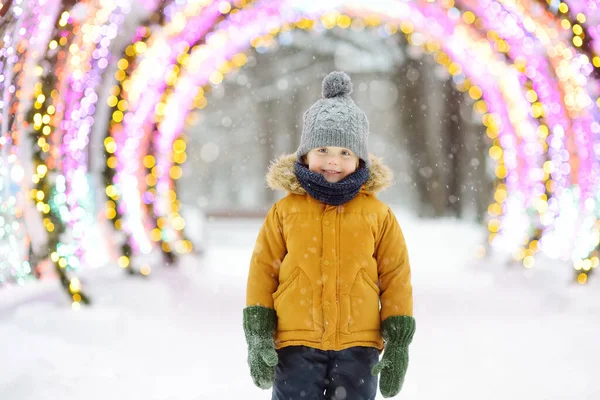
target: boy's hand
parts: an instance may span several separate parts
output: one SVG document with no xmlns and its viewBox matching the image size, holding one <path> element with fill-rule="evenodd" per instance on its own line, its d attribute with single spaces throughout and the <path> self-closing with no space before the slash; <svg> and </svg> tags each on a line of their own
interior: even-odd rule
<svg viewBox="0 0 600 400">
<path fill-rule="evenodd" d="M 401 391 L 408 365 L 408 347 L 404 346 L 388 345 L 386 347 L 381 361 L 373 367 L 372 374 L 375 375 L 381 373 L 380 382 L 380 393 L 386 398 L 395 396 Z"/>
<path fill-rule="evenodd" d="M 275 367 L 278 362 L 278 356 L 276 351 L 273 337 L 276 325 L 276 314 L 274 310 L 267 307 L 259 306 L 252 306 L 244 309 L 243 318 L 244 330 L 248 347 L 248 363 L 250 367 L 250 371 L 254 384 L 258 387 L 264 389 L 270 388 L 273 384 L 275 372 Z"/>
<path fill-rule="evenodd" d="M 278 356 L 273 345 L 268 343 L 261 343 L 255 347 L 249 346 L 248 360 L 251 375 L 256 386 L 263 389 L 269 389 L 273 384 L 275 372 L 275 367 L 278 362 Z"/>
<path fill-rule="evenodd" d="M 383 321 L 382 326 L 382 335 L 386 344 L 384 352 L 381 361 L 373 367 L 372 372 L 374 376 L 381 373 L 380 382 L 380 391 L 384 398 L 392 397 L 398 394 L 402 388 L 408 365 L 409 358 L 408 353 L 408 346 L 412 340 L 415 330 L 415 321 L 413 317 L 405 316 L 392 316 Z"/>
</svg>

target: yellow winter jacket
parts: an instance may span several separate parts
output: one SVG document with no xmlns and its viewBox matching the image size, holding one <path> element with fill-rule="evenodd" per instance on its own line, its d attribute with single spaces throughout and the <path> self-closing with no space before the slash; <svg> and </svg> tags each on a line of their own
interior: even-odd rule
<svg viewBox="0 0 600 400">
<path fill-rule="evenodd" d="M 295 154 L 280 157 L 271 165 L 266 179 L 270 188 L 287 190 L 288 195 L 274 204 L 268 213 L 258 236 L 251 260 L 247 285 L 247 306 L 263 306 L 275 309 L 277 315 L 276 348 L 296 345 L 302 345 L 323 350 L 340 350 L 356 346 L 365 346 L 383 349 L 383 342 L 380 331 L 380 322 L 391 316 L 412 316 L 413 308 L 410 266 L 404 238 L 400 226 L 389 207 L 375 197 L 375 193 L 388 187 L 392 178 L 390 170 L 378 159 L 371 156 L 370 177 L 354 199 L 340 206 L 330 206 L 310 197 L 300 185 L 294 173 Z"/>
</svg>

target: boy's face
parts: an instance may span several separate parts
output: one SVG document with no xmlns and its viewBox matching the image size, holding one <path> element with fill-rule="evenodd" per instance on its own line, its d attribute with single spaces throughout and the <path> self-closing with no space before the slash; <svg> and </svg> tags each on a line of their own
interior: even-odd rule
<svg viewBox="0 0 600 400">
<path fill-rule="evenodd" d="M 359 164 L 359 159 L 351 150 L 341 147 L 328 146 L 316 148 L 309 151 L 306 156 L 306 160 L 309 170 L 323 175 L 328 182 L 334 183 L 339 181 L 356 171 Z"/>
</svg>

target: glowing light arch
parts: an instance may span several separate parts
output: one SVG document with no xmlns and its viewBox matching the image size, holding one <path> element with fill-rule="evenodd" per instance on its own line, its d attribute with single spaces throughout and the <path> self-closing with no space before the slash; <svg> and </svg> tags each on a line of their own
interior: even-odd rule
<svg viewBox="0 0 600 400">
<path fill-rule="evenodd" d="M 385 18 L 390 22 L 411 21 L 415 26 L 414 36 L 420 35 L 416 30 L 434 32 L 430 35 L 444 46 L 448 53 L 453 54 L 457 64 L 469 72 L 469 77 L 482 87 L 484 95 L 493 100 L 489 105 L 500 119 L 502 144 L 506 152 L 515 163 L 509 167 L 508 180 L 516 191 L 527 191 L 530 180 L 520 178 L 518 162 L 526 162 L 530 167 L 535 164 L 535 158 L 523 155 L 524 146 L 537 145 L 537 138 L 530 134 L 519 144 L 509 119 L 509 110 L 504 105 L 512 103 L 512 110 L 520 110 L 519 98 L 513 99 L 515 91 L 520 91 L 520 84 L 516 72 L 499 61 L 493 63 L 497 74 L 475 69 L 479 64 L 467 62 L 471 58 L 477 56 L 477 50 L 484 56 L 493 57 L 493 52 L 485 39 L 470 46 L 459 46 L 456 42 L 469 43 L 474 34 L 465 27 L 456 28 L 456 21 L 452 21 L 436 8 L 432 6 L 428 8 L 429 13 L 421 13 L 414 3 L 396 3 L 397 7 L 394 12 L 381 13 L 376 6 L 366 4 L 363 8 L 345 9 L 339 10 L 353 17 L 377 13 L 377 18 Z M 259 38 L 275 27 L 284 25 L 289 19 L 285 3 L 258 3 L 254 9 L 244 10 L 222 23 L 225 27 L 213 31 L 206 44 L 192 53 L 185 72 L 193 71 L 182 75 L 170 101 L 165 108 L 165 118 L 159 128 L 159 154 L 167 154 L 173 139 L 182 128 L 187 113 L 192 105 L 196 93 L 189 88 L 201 87 L 209 83 L 213 74 L 219 74 L 219 64 L 225 63 L 240 51 L 244 51 L 249 47 L 247 38 Z M 317 12 L 293 15 L 296 20 L 309 19 L 314 20 L 324 13 L 320 9 Z M 514 202 L 512 210 L 517 213 L 524 208 L 523 202 Z M 495 83 L 502 80 L 502 76 L 510 77 L 509 82 L 498 88 Z M 164 156 L 159 163 L 164 171 L 168 169 L 168 159 Z M 441 22 L 435 27 L 429 23 L 434 19 Z M 518 228 L 516 232 L 523 232 L 523 228 Z M 528 119 L 527 115 L 521 115 L 524 120 Z M 448 36 L 455 38 L 454 44 Z M 526 98 L 522 94 L 521 101 Z"/>
<path fill-rule="evenodd" d="M 540 127 L 549 132 L 549 151 L 548 160 L 544 165 L 544 170 L 550 170 L 552 189 L 550 199 L 545 199 L 544 189 L 540 193 L 542 197 L 532 197 L 533 205 L 538 211 L 544 239 L 541 245 L 559 255 L 560 246 L 571 242 L 563 240 L 565 231 L 576 229 L 573 223 L 570 227 L 564 226 L 565 214 L 558 216 L 559 204 L 558 199 L 564 191 L 563 199 L 572 196 L 569 189 L 571 185 L 578 185 L 583 188 L 583 198 L 578 204 L 583 205 L 594 192 L 591 178 L 593 174 L 593 140 L 584 140 L 590 135 L 590 112 L 584 115 L 588 120 L 584 123 L 588 128 L 586 133 L 580 124 L 570 119 L 563 97 L 565 92 L 574 92 L 573 87 L 558 76 L 555 58 L 565 61 L 564 53 L 555 51 L 556 44 L 563 46 L 558 35 L 552 35 L 559 29 L 558 24 L 536 1 L 527 1 L 525 7 L 510 1 L 497 1 L 507 7 L 486 7 L 495 2 L 489 1 L 462 1 L 468 4 L 468 9 L 487 14 L 488 18 L 484 19 L 483 23 L 500 33 L 500 37 L 509 42 L 510 48 L 507 54 L 514 53 L 517 59 L 527 60 L 527 66 L 524 71 L 525 76 L 532 81 L 534 96 L 539 98 L 544 107 L 543 113 L 532 108 L 532 114 L 539 114 Z M 528 33 L 532 33 L 542 46 L 543 54 L 523 54 L 523 47 L 520 42 L 528 39 Z M 557 215 L 563 238 L 556 236 L 555 223 Z M 536 252 L 538 247 L 536 239 L 528 250 L 529 254 Z M 561 158 L 564 148 L 569 148 L 570 157 L 566 160 Z M 584 226 L 579 232 L 589 237 Z M 584 212 L 582 219 L 589 219 Z M 565 166 L 571 172 L 564 173 Z M 564 209 L 572 206 L 567 202 Z M 587 68 L 592 68 L 591 64 L 587 63 Z M 587 178 L 580 181 L 579 176 Z M 553 109 L 558 107 L 558 112 Z"/>
<path fill-rule="evenodd" d="M 569 90 L 586 95 L 586 84 L 556 79 L 560 64 L 568 59 L 563 50 L 553 58 L 543 54 L 527 55 L 518 45 L 518 31 L 543 45 L 547 54 L 556 46 L 571 51 L 560 36 L 552 37 L 547 30 L 553 20 L 547 13 L 538 24 L 527 7 L 535 7 L 537 3 L 506 0 L 479 2 L 466 0 L 456 9 L 453 1 L 436 2 L 364 1 L 321 1 L 318 7 L 307 1 L 257 1 L 247 6 L 245 1 L 222 1 L 197 0 L 186 2 L 174 2 L 167 7 L 165 24 L 143 42 L 143 58 L 129 77 L 130 83 L 123 96 L 128 104 L 121 119 L 110 132 L 116 143 L 116 154 L 122 169 L 114 181 L 123 199 L 119 205 L 126 219 L 122 227 L 135 238 L 136 251 L 147 252 L 152 249 L 153 222 L 143 212 L 145 183 L 143 161 L 151 143 L 157 147 L 157 165 L 162 172 L 158 179 L 159 194 L 173 188 L 173 181 L 167 172 L 172 167 L 168 155 L 190 109 L 205 105 L 207 99 L 197 89 L 220 83 L 228 71 L 244 64 L 243 52 L 252 45 L 261 48 L 277 32 L 295 28 L 307 28 L 315 20 L 326 26 L 342 26 L 341 17 L 375 23 L 407 34 L 413 45 L 421 45 L 449 69 L 455 80 L 477 99 L 481 96 L 486 100 L 477 102 L 477 108 L 485 113 L 484 121 L 500 152 L 496 152 L 500 178 L 506 178 L 507 186 L 499 185 L 497 197 L 508 198 L 505 202 L 500 201 L 492 213 L 492 225 L 513 247 L 521 241 L 527 227 L 542 220 L 548 238 L 556 231 L 547 210 L 553 208 L 558 214 L 559 200 L 578 204 L 585 213 L 579 213 L 577 218 L 586 220 L 588 224 L 571 223 L 571 228 L 584 232 L 589 228 L 590 214 L 595 223 L 597 213 L 587 200 L 597 192 L 598 182 L 590 178 L 597 169 L 597 123 L 589 109 L 583 109 L 581 115 L 564 113 L 565 93 Z M 173 216 L 181 218 L 169 208 L 173 198 L 158 197 L 154 203 L 155 214 L 171 222 L 162 228 L 165 243 L 179 236 L 173 226 Z M 542 211 L 540 197 L 547 186 L 549 176 L 566 195 L 557 190 Z M 512 16 L 517 30 L 502 29 L 500 14 Z M 535 108 L 551 110 L 558 103 L 559 112 L 536 115 Z M 574 68 L 582 70 L 592 65 L 582 57 Z M 482 21 L 482 27 L 473 28 L 469 13 Z M 483 6 L 492 3 L 502 4 L 493 14 Z M 569 191 L 574 183 L 584 194 L 578 197 Z M 524 82 L 531 82 L 532 89 L 523 89 Z M 484 58 L 489 64 L 470 62 Z M 502 51 L 503 43 L 510 45 Z M 571 124 L 578 129 L 567 129 Z"/>
<path fill-rule="evenodd" d="M 204 74 L 199 74 L 195 71 L 197 77 L 203 77 L 204 81 L 198 80 L 195 82 L 186 82 L 185 77 L 179 80 L 187 83 L 184 85 L 178 86 L 175 90 L 176 95 L 178 92 L 178 88 L 185 87 L 189 88 L 188 84 L 193 87 L 197 87 L 208 82 L 207 75 L 206 71 Z M 170 140 L 172 143 L 173 134 L 179 131 L 177 128 L 168 128 L 167 132 L 171 139 L 163 140 L 165 139 L 159 139 L 159 147 L 161 142 L 162 144 L 163 155 L 164 153 L 169 146 Z M 174 110 L 168 109 L 168 111 L 175 111 L 184 109 L 186 113 L 188 108 L 190 107 L 186 107 L 191 103 L 192 96 L 188 96 L 186 100 L 187 102 L 187 106 L 178 100 L 177 100 L 168 104 L 175 104 Z M 285 15 L 285 12 L 282 13 L 282 4 L 274 4 L 272 3 L 268 6 L 276 8 L 274 14 Z M 168 125 L 164 120 L 162 126 L 169 126 L 171 127 L 176 126 L 180 126 L 179 123 L 182 122 L 183 118 L 180 118 L 178 123 L 177 120 L 175 125 L 171 124 L 171 118 Z M 507 142 L 509 143 L 504 143 L 506 152 L 509 154 L 512 149 L 512 142 Z M 407 7 L 413 7 L 412 3 L 394 3 L 393 5 L 400 7 L 402 6 Z M 529 141 L 528 145 L 537 145 L 536 140 L 532 140 L 530 133 L 529 137 Z M 447 25 L 449 29 L 453 29 L 455 23 L 449 20 Z M 512 127 L 509 123 L 505 123 L 504 132 Z M 242 38 L 241 41 L 244 42 L 246 36 L 242 35 L 238 33 L 237 38 Z M 531 157 L 519 157 L 518 159 L 522 161 L 531 159 Z M 522 209 L 522 204 L 516 204 L 514 209 Z M 505 122 L 509 119 L 505 116 L 508 114 L 507 112 L 503 114 L 497 114 L 501 116 L 504 115 Z M 444 15 L 438 12 L 437 17 L 443 19 Z M 430 4 L 430 10 L 434 12 L 437 10 Z M 519 176 L 518 174 L 513 174 L 515 180 L 518 180 Z M 248 47 L 247 44 L 241 43 L 241 48 Z M 509 101 L 510 101 L 511 96 L 502 96 Z M 258 8 L 265 3 L 258 3 L 257 6 Z M 166 112 L 167 115 L 172 116 L 173 114 L 169 112 Z M 529 179 L 524 180 L 526 183 L 532 181 Z M 163 132 L 161 130 L 161 138 L 164 138 Z M 519 90 L 516 84 L 513 89 Z M 210 37 L 208 37 L 206 42 L 210 42 Z M 486 92 L 492 93 L 495 91 L 489 90 Z M 218 33 L 214 33 L 210 36 L 218 35 Z M 215 65 L 212 72 L 217 69 Z M 470 63 L 463 63 L 468 66 Z M 472 74 L 477 77 L 477 73 Z M 204 54 L 198 57 L 206 56 Z M 268 10 L 266 7 L 263 11 Z M 201 53 L 192 53 L 195 54 L 203 54 Z M 255 8 L 253 11 L 257 12 Z M 368 11 L 374 11 L 373 9 Z M 519 82 L 516 79 L 515 82 Z M 526 98 L 523 95 L 522 98 Z M 512 107 L 515 109 L 518 107 Z M 163 170 L 167 170 L 164 167 Z M 490 97 L 492 95 L 487 95 Z M 517 147 L 522 149 L 522 147 Z M 416 9 L 416 6 L 413 8 Z M 193 59 L 193 56 L 190 58 Z M 523 119 L 527 119 L 526 117 Z M 223 48 L 224 46 L 220 47 Z"/>
</svg>

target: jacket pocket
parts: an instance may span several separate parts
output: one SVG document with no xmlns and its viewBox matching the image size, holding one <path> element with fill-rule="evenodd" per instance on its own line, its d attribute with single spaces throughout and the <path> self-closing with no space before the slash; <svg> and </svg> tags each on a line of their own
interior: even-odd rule
<svg viewBox="0 0 600 400">
<path fill-rule="evenodd" d="M 350 293 L 346 301 L 346 307 L 347 319 L 347 327 L 346 331 L 349 333 L 355 332 L 376 330 L 380 330 L 380 301 L 379 297 L 380 291 L 376 284 L 370 278 L 364 270 L 360 270 L 357 275 L 351 288 Z"/>
<path fill-rule="evenodd" d="M 277 331 L 310 331 L 314 330 L 313 308 L 313 298 L 312 287 L 309 279 L 301 268 L 297 268 L 284 284 L 280 285 L 273 295 L 274 305 L 278 318 L 277 325 Z"/>
</svg>

